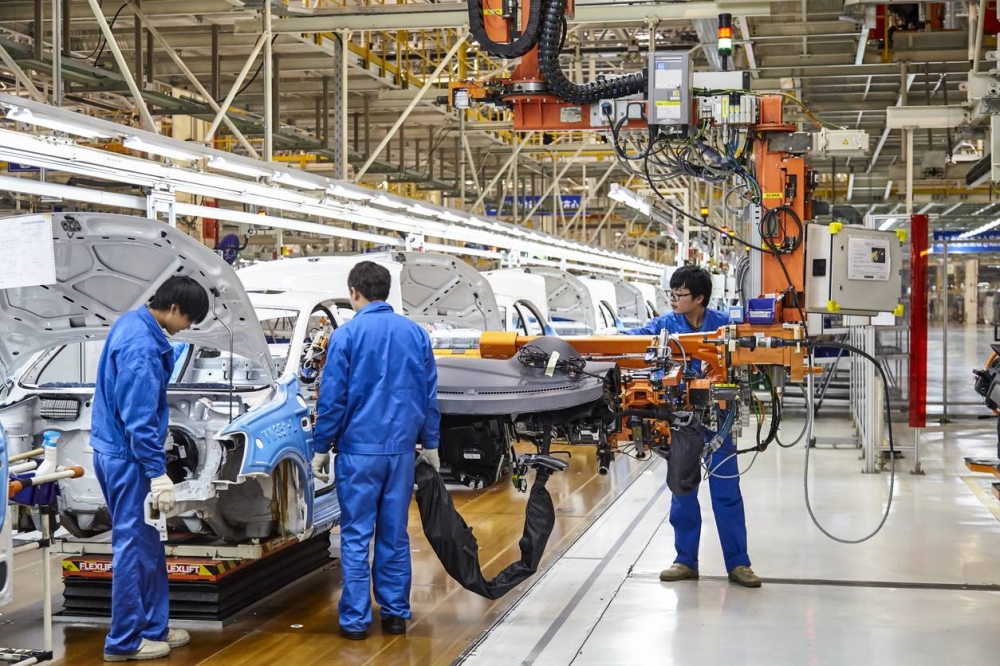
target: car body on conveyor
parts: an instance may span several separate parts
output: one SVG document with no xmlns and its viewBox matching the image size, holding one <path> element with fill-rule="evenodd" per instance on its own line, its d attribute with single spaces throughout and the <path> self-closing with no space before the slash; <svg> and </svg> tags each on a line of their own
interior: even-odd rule
<svg viewBox="0 0 1000 666">
<path fill-rule="evenodd" d="M 617 307 L 607 300 L 614 300 L 615 291 L 614 286 L 603 280 L 591 280 L 579 277 L 561 269 L 548 267 L 532 267 L 524 269 L 526 273 L 543 276 L 546 284 L 546 303 L 549 313 L 549 324 L 557 336 L 591 335 L 597 330 L 616 326 L 617 316 Z"/>
<path fill-rule="evenodd" d="M 170 528 L 236 542 L 280 536 L 308 537 L 317 528 L 332 525 L 340 515 L 333 492 L 317 497 L 309 464 L 312 454 L 312 424 L 292 366 L 277 369 L 253 305 L 233 270 L 219 256 L 189 236 L 160 222 L 134 217 L 96 213 L 61 213 L 37 217 L 51 221 L 58 278 L 54 284 L 0 290 L 0 360 L 6 379 L 0 393 L 0 423 L 5 427 L 12 455 L 39 447 L 44 430 L 59 431 L 58 464 L 82 466 L 89 472 L 82 478 L 60 483 L 60 522 L 77 537 L 89 536 L 110 528 L 106 505 L 93 471 L 90 437 L 92 400 L 98 363 L 105 338 L 118 316 L 147 302 L 159 285 L 170 275 L 190 275 L 210 293 L 210 313 L 202 323 L 172 338 L 177 361 L 167 392 L 170 411 L 169 436 L 166 444 L 168 474 L 175 483 L 178 509 L 168 522 Z"/>
<path fill-rule="evenodd" d="M 531 273 L 524 269 L 512 268 L 482 272 L 493 290 L 504 325 L 504 330 L 520 332 L 526 335 L 552 335 L 554 332 L 548 322 L 548 311 L 545 279 L 539 275 Z"/>
</svg>

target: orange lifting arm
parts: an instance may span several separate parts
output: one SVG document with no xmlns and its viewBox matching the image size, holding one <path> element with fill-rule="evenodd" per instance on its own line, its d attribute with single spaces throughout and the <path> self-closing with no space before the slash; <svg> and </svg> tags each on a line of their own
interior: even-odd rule
<svg viewBox="0 0 1000 666">
<path fill-rule="evenodd" d="M 789 340 L 803 340 L 801 327 L 736 325 L 723 327 L 711 333 L 690 333 L 673 336 L 670 346 L 675 358 L 686 355 L 689 360 L 699 360 L 708 366 L 707 377 L 715 381 L 726 380 L 729 368 L 740 365 L 778 365 L 789 368 L 792 381 L 802 381 L 805 370 L 805 349 L 799 345 L 772 348 L 758 347 L 752 350 L 737 345 L 736 339 L 759 336 Z M 646 351 L 657 344 L 657 336 L 642 336 L 623 335 L 565 338 L 567 342 L 583 356 L 613 359 L 622 367 L 642 368 L 647 365 L 644 359 Z M 520 349 L 534 341 L 536 337 L 507 332 L 484 332 L 480 339 L 480 355 L 484 358 L 500 359 L 513 357 Z M 683 349 L 683 355 L 677 347 L 678 343 Z"/>
</svg>

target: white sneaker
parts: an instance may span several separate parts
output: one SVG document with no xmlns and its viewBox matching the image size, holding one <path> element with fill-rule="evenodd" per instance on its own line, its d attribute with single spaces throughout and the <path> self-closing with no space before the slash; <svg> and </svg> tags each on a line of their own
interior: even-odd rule
<svg viewBox="0 0 1000 666">
<path fill-rule="evenodd" d="M 188 632 L 182 629 L 174 629 L 172 628 L 168 630 L 168 634 L 165 641 L 171 649 L 181 647 L 187 645 L 190 641 L 190 636 Z"/>
<path fill-rule="evenodd" d="M 170 652 L 170 647 L 166 642 L 150 641 L 146 639 L 142 639 L 139 649 L 132 653 L 119 655 L 106 653 L 104 655 L 104 662 L 123 662 L 131 660 L 146 660 L 157 659 L 168 656 Z"/>
</svg>

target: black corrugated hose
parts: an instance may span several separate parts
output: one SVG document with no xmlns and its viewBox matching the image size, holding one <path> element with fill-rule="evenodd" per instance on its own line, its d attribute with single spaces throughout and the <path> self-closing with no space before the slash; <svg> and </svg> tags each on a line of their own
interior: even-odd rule
<svg viewBox="0 0 1000 666">
<path fill-rule="evenodd" d="M 523 34 L 514 41 L 507 44 L 498 43 L 489 38 L 484 27 L 482 0 L 469 0 L 467 5 L 471 34 L 483 49 L 492 56 L 509 59 L 522 56 L 529 52 L 538 42 L 541 24 L 542 0 L 532 0 L 529 12 L 528 24 Z"/>
<path fill-rule="evenodd" d="M 545 0 L 539 48 L 539 59 L 540 71 L 549 88 L 549 92 L 571 103 L 588 104 L 610 99 L 616 99 L 643 92 L 647 89 L 647 77 L 645 72 L 638 72 L 586 84 L 578 84 L 570 81 L 562 71 L 559 64 L 565 8 L 565 0 Z"/>
</svg>

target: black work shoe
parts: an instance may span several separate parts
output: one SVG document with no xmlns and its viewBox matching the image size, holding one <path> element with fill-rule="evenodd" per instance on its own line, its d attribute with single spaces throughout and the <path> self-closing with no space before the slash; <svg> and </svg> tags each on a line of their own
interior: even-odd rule
<svg viewBox="0 0 1000 666">
<path fill-rule="evenodd" d="M 396 635 L 404 635 L 406 632 L 406 622 L 404 618 L 396 616 L 387 616 L 382 618 L 382 628 L 384 633 Z"/>
<path fill-rule="evenodd" d="M 346 630 L 341 626 L 339 630 L 340 635 L 348 640 L 357 641 L 365 640 L 367 637 L 367 633 L 365 630 L 357 631 L 350 631 Z"/>
</svg>

